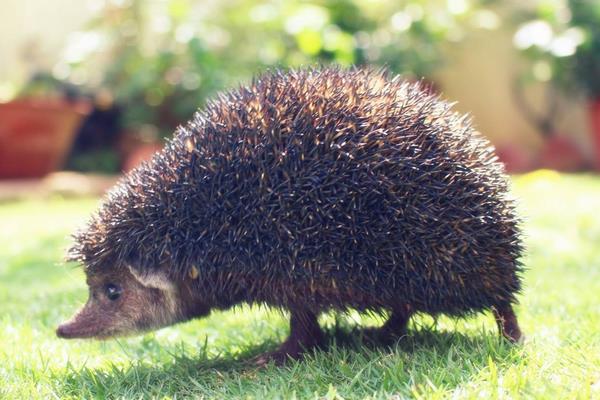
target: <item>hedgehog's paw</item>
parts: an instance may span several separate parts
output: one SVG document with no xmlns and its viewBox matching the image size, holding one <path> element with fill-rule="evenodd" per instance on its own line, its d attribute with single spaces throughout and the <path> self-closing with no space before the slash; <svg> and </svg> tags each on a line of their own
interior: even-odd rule
<svg viewBox="0 0 600 400">
<path fill-rule="evenodd" d="M 408 322 L 412 313 L 409 305 L 393 310 L 390 316 L 384 325 L 378 328 L 366 328 L 361 331 L 361 340 L 367 344 L 377 346 L 389 346 L 394 344 L 403 337 L 406 336 Z"/>
<path fill-rule="evenodd" d="M 260 355 L 252 359 L 253 364 L 259 367 L 265 367 L 269 364 L 273 364 L 278 366 L 282 365 L 291 360 L 299 360 L 301 357 L 301 355 L 297 355 L 294 357 L 285 352 L 279 350 L 275 350 L 277 351 L 268 352 Z"/>
<path fill-rule="evenodd" d="M 322 346 L 324 342 L 324 337 L 318 323 L 317 316 L 314 312 L 300 309 L 290 309 L 290 334 L 286 341 L 275 351 L 264 354 L 254 359 L 257 365 L 262 366 L 272 362 L 278 365 L 281 365 L 290 360 L 300 360 L 305 352 L 311 351 Z"/>
<path fill-rule="evenodd" d="M 361 342 L 368 346 L 391 346 L 407 335 L 406 331 L 394 331 L 382 327 L 378 328 L 369 328 L 361 329 L 359 333 Z"/>
<path fill-rule="evenodd" d="M 522 334 L 520 330 L 515 331 L 503 332 L 502 331 L 501 337 L 506 341 L 512 344 L 518 345 L 522 345 L 525 341 L 526 337 Z"/>
<path fill-rule="evenodd" d="M 252 360 L 254 364 L 260 367 L 263 367 L 271 363 L 278 365 L 282 365 L 290 361 L 297 360 L 301 360 L 304 354 L 308 351 L 315 349 L 317 345 L 309 346 L 303 346 L 297 342 L 286 341 L 285 343 L 280 346 L 277 350 L 262 354 L 256 357 Z"/>
</svg>

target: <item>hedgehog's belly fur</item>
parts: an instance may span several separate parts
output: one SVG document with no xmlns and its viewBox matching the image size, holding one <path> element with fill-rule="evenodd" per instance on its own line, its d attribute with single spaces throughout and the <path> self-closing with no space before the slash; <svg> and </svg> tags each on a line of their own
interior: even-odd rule
<svg viewBox="0 0 600 400">
<path fill-rule="evenodd" d="M 254 303 L 265 303 L 276 307 L 295 308 L 299 307 L 318 312 L 334 309 L 343 310 L 347 309 L 368 310 L 388 310 L 395 309 L 408 305 L 414 312 L 425 312 L 431 314 L 443 313 L 451 315 L 462 315 L 514 302 L 514 294 L 521 288 L 516 275 L 512 279 L 504 278 L 506 285 L 500 288 L 497 282 L 493 290 L 489 290 L 489 285 L 473 283 L 481 277 L 473 277 L 473 281 L 466 285 L 448 284 L 442 289 L 430 283 L 416 282 L 407 283 L 379 282 L 377 287 L 369 286 L 371 282 L 348 279 L 347 275 L 343 277 L 322 277 L 315 279 L 298 278 L 291 281 L 285 279 L 255 280 L 251 285 L 261 290 L 249 290 L 243 287 L 233 301 L 225 303 L 225 307 L 241 302 Z M 422 284 L 426 289 L 407 294 L 403 289 Z"/>
<path fill-rule="evenodd" d="M 514 294 L 521 288 L 517 276 L 510 278 L 506 277 L 502 280 L 508 282 L 502 288 L 496 282 L 493 290 L 489 290 L 489 283 L 475 283 L 482 280 L 478 275 L 465 285 L 457 284 L 448 284 L 442 289 L 431 283 L 411 282 L 377 282 L 377 286 L 360 279 L 353 279 L 347 274 L 343 277 L 323 276 L 312 279 L 305 276 L 290 280 L 286 278 L 278 279 L 254 279 L 250 281 L 235 273 L 230 275 L 231 279 L 248 284 L 234 285 L 237 289 L 230 292 L 234 296 L 224 300 L 222 294 L 216 296 L 223 302 L 221 307 L 226 308 L 242 302 L 253 304 L 268 304 L 272 306 L 294 309 L 300 308 L 310 310 L 317 313 L 333 309 L 338 310 L 355 309 L 361 311 L 375 311 L 399 309 L 409 306 L 412 311 L 433 314 L 443 313 L 458 316 L 490 309 L 496 306 L 509 304 L 515 301 Z M 411 288 L 423 284 L 424 290 L 407 293 L 402 289 Z M 202 296 L 206 295 L 210 288 L 201 288 Z"/>
</svg>

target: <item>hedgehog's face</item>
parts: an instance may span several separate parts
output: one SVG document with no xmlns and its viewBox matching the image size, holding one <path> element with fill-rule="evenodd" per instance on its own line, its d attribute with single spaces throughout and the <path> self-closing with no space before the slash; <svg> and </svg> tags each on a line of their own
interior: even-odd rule
<svg viewBox="0 0 600 400">
<path fill-rule="evenodd" d="M 194 309 L 194 315 L 188 311 L 190 306 L 184 306 L 180 289 L 164 276 L 154 275 L 142 278 L 130 268 L 122 268 L 98 272 L 88 273 L 87 280 L 89 288 L 89 298 L 84 307 L 70 320 L 60 325 L 57 330 L 57 336 L 65 338 L 97 338 L 101 339 L 117 336 L 123 336 L 158 328 L 208 313 L 208 308 L 199 306 Z"/>
</svg>

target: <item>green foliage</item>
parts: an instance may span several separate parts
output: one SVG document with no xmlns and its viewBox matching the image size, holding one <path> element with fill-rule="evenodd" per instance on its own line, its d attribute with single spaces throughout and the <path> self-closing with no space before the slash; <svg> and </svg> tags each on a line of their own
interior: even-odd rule
<svg viewBox="0 0 600 400">
<path fill-rule="evenodd" d="M 61 77 L 92 87 L 103 86 L 113 91 L 115 98 L 125 106 L 125 126 L 135 128 L 142 124 L 152 124 L 164 135 L 171 134 L 174 127 L 191 117 L 194 111 L 215 91 L 249 78 L 255 73 L 270 67 L 290 67 L 316 63 L 359 64 L 385 64 L 394 71 L 418 78 L 427 76 L 442 63 L 441 47 L 444 43 L 460 41 L 464 36 L 475 14 L 481 10 L 467 1 L 383 0 L 368 2 L 356 0 L 319 0 L 310 2 L 298 0 L 277 0 L 266 2 L 239 0 L 216 2 L 194 2 L 190 0 L 147 1 L 132 0 L 120 2 L 106 2 L 98 12 L 98 16 L 85 31 L 73 36 L 65 51 L 65 57 L 54 69 Z"/>
<path fill-rule="evenodd" d="M 115 151 L 109 150 L 95 150 L 81 154 L 76 154 L 72 155 L 69 163 L 67 166 L 68 169 L 76 171 L 92 171 L 107 174 L 115 174 L 119 173 L 119 158 Z"/>
<path fill-rule="evenodd" d="M 584 31 L 585 35 L 584 41 L 578 48 L 574 56 L 573 74 L 578 86 L 594 97 L 600 97 L 600 3 L 596 1 L 584 0 L 570 0 L 569 2 L 573 16 L 572 21 L 573 25 L 580 28 Z"/>
<path fill-rule="evenodd" d="M 66 82 L 56 78 L 50 74 L 45 72 L 43 72 L 35 75 L 21 88 L 18 94 L 19 97 L 34 97 L 47 98 L 59 95 L 65 95 L 68 99 L 71 94 L 74 94 L 74 87 Z"/>
<path fill-rule="evenodd" d="M 96 199 L 51 199 L 43 201 L 1 204 L 0 260 L 0 398 L 14 399 L 31 398 L 178 398 L 315 398 L 342 399 L 365 398 L 526 398 L 587 399 L 600 397 L 600 352 L 598 304 L 600 289 L 600 222 L 596 216 L 600 205 L 600 181 L 598 177 L 561 175 L 546 170 L 515 178 L 514 191 L 521 203 L 527 246 L 525 286 L 517 312 L 527 341 L 516 347 L 499 340 L 493 319 L 489 314 L 462 320 L 419 316 L 410 323 L 409 336 L 390 349 L 366 349 L 338 334 L 328 352 L 317 352 L 306 360 L 279 367 L 256 368 L 247 361 L 251 356 L 275 346 L 288 332 L 282 314 L 262 308 L 240 308 L 134 338 L 98 342 L 57 340 L 53 328 L 83 302 L 87 295 L 82 270 L 60 262 L 70 232 L 98 205 Z M 338 319 L 344 333 L 356 325 L 381 324 L 379 319 L 355 313 Z M 335 325 L 332 315 L 322 320 L 331 331 Z"/>
<path fill-rule="evenodd" d="M 537 0 L 537 7 L 533 10 L 527 11 L 519 10 L 518 18 L 521 24 L 515 35 L 515 44 L 531 62 L 531 67 L 525 74 L 525 79 L 540 81 L 553 81 L 556 86 L 568 92 L 579 89 L 593 98 L 600 96 L 600 2 L 589 0 Z"/>
</svg>

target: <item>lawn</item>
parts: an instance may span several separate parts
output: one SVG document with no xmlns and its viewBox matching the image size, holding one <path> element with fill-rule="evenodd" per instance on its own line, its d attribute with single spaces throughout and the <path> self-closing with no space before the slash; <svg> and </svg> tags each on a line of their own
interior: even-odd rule
<svg viewBox="0 0 600 400">
<path fill-rule="evenodd" d="M 332 341 L 329 351 L 315 353 L 302 362 L 293 362 L 284 367 L 255 368 L 247 359 L 274 346 L 285 337 L 287 329 L 284 317 L 275 310 L 240 308 L 138 337 L 101 342 L 57 340 L 53 329 L 83 303 L 87 295 L 83 274 L 77 266 L 61 262 L 70 234 L 96 206 L 97 199 L 61 199 L 0 204 L 0 398 L 258 398 L 486 398 L 600 398 L 600 177 L 563 175 L 547 171 L 540 171 L 515 178 L 513 188 L 524 216 L 527 251 L 525 285 L 517 311 L 526 339 L 522 345 L 512 346 L 498 339 L 493 318 L 486 314 L 465 320 L 420 316 L 410 321 L 410 335 L 391 348 L 367 349 L 350 340 Z M 376 318 L 357 314 L 339 317 L 325 316 L 322 324 L 337 332 L 349 332 L 357 324 L 379 324 Z"/>
</svg>

